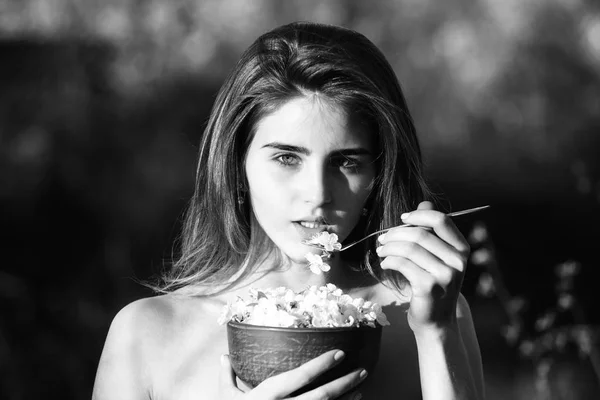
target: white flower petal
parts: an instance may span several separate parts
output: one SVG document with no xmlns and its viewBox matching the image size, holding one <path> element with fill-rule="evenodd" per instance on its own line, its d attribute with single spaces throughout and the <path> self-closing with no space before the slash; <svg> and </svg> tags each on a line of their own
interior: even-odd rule
<svg viewBox="0 0 600 400">
<path fill-rule="evenodd" d="M 296 292 L 284 287 L 261 289 L 250 289 L 251 300 L 247 301 L 239 297 L 226 305 L 218 319 L 218 323 L 225 323 L 230 320 L 257 325 L 297 327 L 314 327 L 367 326 L 374 327 L 378 324 L 382 326 L 390 325 L 380 304 L 367 302 L 359 298 L 355 299 L 345 294 L 334 285 L 330 283 L 319 287 L 312 286 L 300 292 Z M 330 269 L 330 266 L 322 261 L 317 254 L 314 263 L 309 263 L 309 267 L 313 273 L 319 274 Z"/>
<path fill-rule="evenodd" d="M 311 264 L 313 263 L 309 264 L 309 267 L 312 272 L 319 275 L 322 274 L 322 271 L 319 265 L 313 264 Z"/>
</svg>

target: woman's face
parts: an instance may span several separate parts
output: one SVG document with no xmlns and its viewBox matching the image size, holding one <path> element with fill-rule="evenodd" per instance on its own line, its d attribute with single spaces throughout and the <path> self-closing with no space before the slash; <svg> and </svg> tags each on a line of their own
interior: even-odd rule
<svg viewBox="0 0 600 400">
<path fill-rule="evenodd" d="M 342 109 L 331 105 L 317 95 L 290 100 L 274 112 L 262 118 L 257 124 L 254 137 L 249 147 L 245 163 L 251 205 L 257 221 L 265 232 L 284 254 L 297 263 L 306 263 L 305 254 L 309 251 L 319 251 L 300 242 L 318 232 L 327 231 L 338 234 L 340 243 L 347 237 L 359 220 L 375 176 L 375 149 L 371 134 Z"/>
</svg>

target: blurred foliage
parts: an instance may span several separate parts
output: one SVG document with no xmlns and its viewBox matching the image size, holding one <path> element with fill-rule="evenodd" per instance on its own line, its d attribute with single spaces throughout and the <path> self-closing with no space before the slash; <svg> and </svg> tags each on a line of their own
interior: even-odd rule
<svg viewBox="0 0 600 400">
<path fill-rule="evenodd" d="M 575 259 L 580 267 L 576 296 L 590 323 L 598 321 L 591 276 L 599 261 L 594 242 L 600 235 L 600 175 L 597 161 L 600 121 L 600 3 L 593 0 L 376 0 L 286 1 L 202 0 L 1 0 L 0 7 L 0 212 L 2 261 L 0 269 L 0 398 L 13 400 L 45 398 L 77 399 L 89 398 L 98 359 L 110 321 L 119 308 L 135 298 L 150 294 L 130 278 L 147 278 L 169 260 L 185 203 L 192 191 L 196 146 L 218 87 L 229 69 L 255 37 L 272 27 L 298 19 L 340 24 L 361 31 L 384 51 L 397 72 L 412 109 L 432 179 L 448 200 L 446 207 L 458 209 L 483 204 L 493 205 L 484 222 L 494 237 L 494 258 L 510 296 L 529 298 L 526 322 L 533 327 L 537 316 L 556 302 L 554 266 Z M 503 338 L 510 320 L 497 300 L 475 297 L 494 282 L 477 272 L 467 274 L 464 291 L 471 301 L 481 344 L 490 398 L 531 398 L 538 375 Z M 472 221 L 462 223 L 466 233 Z"/>
<path fill-rule="evenodd" d="M 502 269 L 498 262 L 496 246 L 484 222 L 476 222 L 467 236 L 472 250 L 470 261 L 471 267 L 476 269 L 469 275 L 478 276 L 475 291 L 480 298 L 493 299 L 495 304 L 502 312 L 496 324 L 509 348 L 515 349 L 521 363 L 530 366 L 529 371 L 520 373 L 529 375 L 529 385 L 522 385 L 514 387 L 521 397 L 531 397 L 537 400 L 598 398 L 600 391 L 600 324 L 590 319 L 584 305 L 578 297 L 578 278 L 582 268 L 581 264 L 573 259 L 558 264 L 554 268 L 554 302 L 546 304 L 545 309 L 530 306 L 536 301 L 538 293 L 533 290 L 518 296 L 512 295 L 503 276 Z"/>
</svg>

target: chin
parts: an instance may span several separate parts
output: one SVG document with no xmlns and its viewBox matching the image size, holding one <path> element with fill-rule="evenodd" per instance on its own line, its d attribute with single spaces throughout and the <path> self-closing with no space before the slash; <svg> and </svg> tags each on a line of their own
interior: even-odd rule
<svg viewBox="0 0 600 400">
<path fill-rule="evenodd" d="M 309 252 L 316 254 L 320 254 L 320 250 L 315 248 L 311 248 L 307 246 L 302 245 L 300 246 L 295 246 L 295 248 L 289 248 L 285 250 L 282 249 L 283 254 L 292 262 L 296 264 L 307 264 L 308 262 L 305 255 Z"/>
<path fill-rule="evenodd" d="M 276 241 L 271 239 L 273 243 L 279 250 L 284 259 L 286 259 L 295 264 L 306 264 L 308 267 L 308 262 L 305 256 L 308 252 L 315 254 L 321 254 L 321 250 L 317 248 L 305 245 L 301 243 L 301 239 L 291 238 L 283 238 L 279 236 L 280 240 Z"/>
<path fill-rule="evenodd" d="M 307 252 L 307 251 L 302 252 L 300 251 L 296 251 L 292 253 L 287 253 L 288 257 L 293 263 L 298 264 L 307 264 L 308 266 L 308 262 L 305 256 Z"/>
</svg>

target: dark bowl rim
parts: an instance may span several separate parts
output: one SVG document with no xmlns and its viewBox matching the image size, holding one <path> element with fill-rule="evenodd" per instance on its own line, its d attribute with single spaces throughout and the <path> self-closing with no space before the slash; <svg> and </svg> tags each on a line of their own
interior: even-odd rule
<svg viewBox="0 0 600 400">
<path fill-rule="evenodd" d="M 279 327 L 256 325 L 233 321 L 228 321 L 226 325 L 242 329 L 251 330 L 269 331 L 288 332 L 297 332 L 301 333 L 312 332 L 320 333 L 335 332 L 347 332 L 359 330 L 379 330 L 383 327 L 377 323 L 375 328 L 369 326 L 351 327 L 314 327 L 310 328 L 296 327 Z"/>
</svg>

